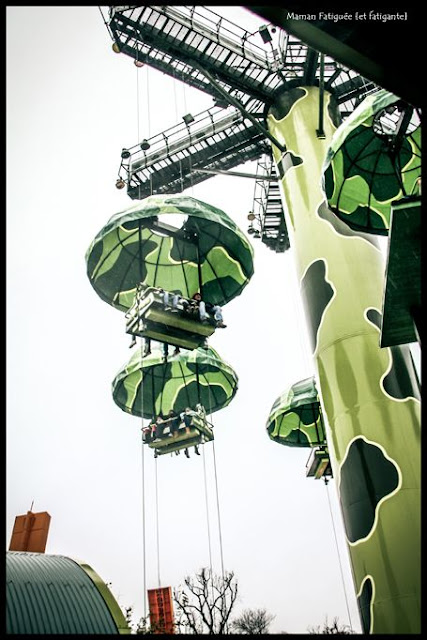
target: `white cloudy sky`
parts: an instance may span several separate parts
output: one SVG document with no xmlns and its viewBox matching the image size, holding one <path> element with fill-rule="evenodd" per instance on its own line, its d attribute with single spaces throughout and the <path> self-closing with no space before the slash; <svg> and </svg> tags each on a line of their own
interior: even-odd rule
<svg viewBox="0 0 427 640">
<path fill-rule="evenodd" d="M 213 105 L 211 98 L 146 67 L 137 70 L 130 58 L 114 53 L 98 7 L 7 7 L 7 545 L 16 515 L 26 512 L 34 500 L 34 511 L 48 511 L 52 518 L 46 552 L 79 558 L 90 564 L 111 587 L 121 606 L 134 605 L 137 617 L 143 614 L 142 454 L 139 419 L 122 412 L 111 399 L 111 381 L 131 355 L 123 314 L 101 301 L 86 276 L 85 253 L 92 239 L 114 213 L 134 204 L 125 193 L 115 187 L 121 149 L 176 124 L 186 112 L 195 114 Z M 296 292 L 292 250 L 278 255 L 254 239 L 255 275 L 240 296 L 223 308 L 228 329 L 216 332 L 209 342 L 235 370 L 240 380 L 237 395 L 227 408 L 213 415 L 224 565 L 235 572 L 241 589 L 237 609 L 264 607 L 276 617 L 270 631 L 300 633 L 337 615 L 342 623 L 349 623 L 343 580 L 353 629 L 361 631 L 335 486 L 304 477 L 309 449 L 291 449 L 271 442 L 265 433 L 265 423 L 273 402 L 286 387 L 312 374 L 302 312 Z M 146 588 L 161 586 L 178 586 L 187 575 L 210 563 L 206 504 L 208 509 L 213 571 L 221 573 L 219 528 L 217 517 L 212 443 L 204 449 L 208 488 L 205 500 L 203 457 L 165 456 L 157 460 L 159 530 L 155 512 L 156 466 L 150 450 L 145 452 L 146 536 Z M 245 232 L 248 212 L 252 207 L 254 181 L 244 178 L 215 176 L 186 193 L 225 210 Z M 245 11 L 241 23 L 254 31 L 259 21 Z M 327 494 L 331 502 L 343 572 L 342 578 Z M 253 172 L 256 165 L 249 163 L 239 169 Z"/>
</svg>

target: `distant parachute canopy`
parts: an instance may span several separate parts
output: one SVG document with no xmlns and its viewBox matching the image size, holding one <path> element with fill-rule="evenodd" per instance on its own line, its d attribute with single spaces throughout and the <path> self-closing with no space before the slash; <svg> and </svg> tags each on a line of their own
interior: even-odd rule
<svg viewBox="0 0 427 640">
<path fill-rule="evenodd" d="M 269 437 L 276 442 L 287 446 L 298 447 L 313 447 L 326 444 L 326 439 L 318 394 L 313 376 L 294 384 L 277 398 L 272 407 L 266 426 Z"/>
<path fill-rule="evenodd" d="M 188 407 L 195 408 L 198 403 L 202 404 L 208 414 L 215 412 L 227 406 L 233 398 L 237 390 L 238 380 L 236 373 L 218 354 L 213 348 L 199 348 L 192 351 L 183 351 L 177 356 L 171 357 L 167 363 L 162 363 L 162 349 L 152 347 L 152 354 L 143 358 L 140 351 L 135 352 L 127 364 L 117 374 L 112 384 L 112 392 L 115 403 L 124 411 L 133 415 L 149 419 L 161 413 L 165 416 L 171 408 L 178 414 Z M 141 398 L 141 386 L 144 392 Z"/>
<path fill-rule="evenodd" d="M 203 299 L 215 304 L 223 305 L 240 294 L 253 275 L 253 250 L 245 235 L 225 212 L 196 199 L 186 196 L 157 195 L 148 197 L 130 208 L 114 215 L 97 235 L 86 252 L 87 274 L 94 289 L 104 301 L 122 311 L 127 311 L 132 305 L 138 283 L 176 292 L 189 299 L 200 290 Z M 160 216 L 171 214 L 183 219 L 181 226 L 177 228 L 158 220 Z"/>
<path fill-rule="evenodd" d="M 392 202 L 417 193 L 418 181 L 421 174 L 421 126 L 411 122 L 413 108 L 407 105 L 394 95 L 383 89 L 366 97 L 363 101 L 335 132 L 328 151 L 323 171 L 323 185 L 330 209 L 353 230 L 381 235 L 388 235 Z"/>
</svg>

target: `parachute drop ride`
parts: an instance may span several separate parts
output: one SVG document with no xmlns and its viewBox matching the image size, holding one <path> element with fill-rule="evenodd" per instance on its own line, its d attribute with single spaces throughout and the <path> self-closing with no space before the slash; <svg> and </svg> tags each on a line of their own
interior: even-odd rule
<svg viewBox="0 0 427 640">
<path fill-rule="evenodd" d="M 331 476 L 332 472 L 327 446 L 323 418 L 319 398 L 315 383 L 314 377 L 310 377 L 296 383 L 286 390 L 277 398 L 272 407 L 266 425 L 268 436 L 275 442 L 292 447 L 311 447 L 312 451 L 307 464 L 307 476 L 317 478 Z"/>
<path fill-rule="evenodd" d="M 192 197 L 184 196 L 157 195 L 148 197 L 134 206 L 113 216 L 108 223 L 97 235 L 86 254 L 87 271 L 91 284 L 102 299 L 119 310 L 127 312 L 127 332 L 188 349 L 198 348 L 214 332 L 217 325 L 213 313 L 208 313 L 205 323 L 199 317 L 185 313 L 185 307 L 197 292 L 211 309 L 220 307 L 239 295 L 253 274 L 253 249 L 243 233 L 225 212 Z M 181 226 L 175 227 L 168 221 L 173 217 L 174 223 L 178 216 Z M 169 296 L 168 302 L 176 301 L 171 308 L 165 301 L 164 292 Z"/>
<path fill-rule="evenodd" d="M 418 196 L 418 184 L 421 174 L 421 127 L 412 106 L 406 104 L 394 95 L 382 89 L 366 97 L 338 129 L 332 138 L 326 157 L 323 172 L 323 183 L 329 206 L 333 212 L 353 230 L 388 236 L 393 202 Z"/>
<path fill-rule="evenodd" d="M 223 211 L 191 197 L 183 196 L 157 195 L 148 197 L 134 206 L 113 216 L 107 224 L 97 235 L 86 253 L 87 272 L 92 285 L 103 301 L 126 313 L 126 332 L 146 339 L 146 350 L 137 352 L 113 380 L 113 399 L 121 409 L 134 415 L 150 419 L 161 416 L 161 438 L 149 438 L 149 429 L 143 426 L 144 440 L 155 452 L 155 456 L 175 451 L 214 439 L 212 429 L 205 416 L 228 405 L 237 390 L 237 375 L 207 344 L 206 339 L 213 334 L 217 326 L 226 326 L 217 320 L 215 310 L 240 294 L 253 274 L 253 249 L 241 230 Z M 155 346 L 151 351 L 151 339 L 163 344 L 163 353 Z M 185 417 L 186 425 L 179 415 L 189 409 L 192 414 L 191 418 Z M 175 345 L 175 351 L 169 360 L 168 345 Z M 176 413 L 174 421 L 168 419 L 170 410 Z M 193 305 L 196 293 L 202 299 Z M 202 302 L 206 311 L 202 317 Z"/>
<path fill-rule="evenodd" d="M 378 87 L 358 74 L 348 56 L 349 70 L 333 59 L 334 53 L 328 45 L 323 54 L 278 28 L 278 38 L 265 26 L 260 34 L 274 56 L 270 62 L 263 49 L 247 46 L 252 34 L 203 7 L 203 13 L 192 7 L 114 7 L 109 16 L 110 35 L 124 53 L 139 60 L 144 50 L 144 62 L 177 78 L 185 65 L 184 82 L 204 91 L 216 100 L 232 101 L 249 124 L 236 132 L 235 121 L 210 137 L 205 149 L 191 124 L 177 151 L 170 143 L 169 131 L 149 141 L 159 141 L 151 156 L 128 173 L 128 184 L 136 196 L 156 183 L 156 189 L 168 189 L 173 175 L 175 185 L 190 184 L 194 175 L 237 167 L 242 158 L 255 159 L 271 151 L 279 184 L 286 229 L 294 259 L 304 308 L 323 415 L 328 425 L 328 445 L 342 511 L 363 633 L 419 633 L 421 628 L 420 523 L 420 401 L 414 367 L 399 339 L 393 348 L 381 348 L 379 335 L 385 319 L 380 312 L 383 298 L 384 270 L 383 257 L 376 238 L 364 231 L 353 229 L 335 214 L 331 196 L 340 194 L 331 184 L 338 172 L 328 177 L 327 196 L 322 188 L 325 157 L 342 118 L 350 118 L 357 101 Z M 388 225 L 385 212 L 369 216 L 357 209 L 369 189 L 381 204 L 388 199 L 378 192 L 381 175 L 376 174 L 375 185 L 356 176 L 349 179 L 359 183 L 355 206 L 344 213 L 357 213 L 370 228 L 378 226 L 384 235 Z M 260 223 L 267 219 L 268 206 L 258 214 Z M 406 127 L 399 125 L 398 143 Z M 394 236 L 390 217 L 390 243 Z M 266 137 L 273 144 L 266 150 Z M 263 112 L 265 128 L 258 116 Z M 158 27 L 153 36 L 153 19 Z M 129 28 L 135 36 L 129 40 Z"/>
<path fill-rule="evenodd" d="M 117 374 L 112 384 L 112 392 L 115 403 L 124 411 L 133 415 L 149 419 L 159 415 L 167 416 L 168 412 L 172 409 L 178 417 L 188 408 L 197 408 L 190 427 L 186 429 L 181 419 L 177 431 L 173 434 L 168 423 L 162 430 L 162 435 L 147 443 L 157 456 L 213 440 L 212 425 L 207 421 L 206 412 L 213 413 L 227 406 L 235 395 L 238 385 L 237 375 L 229 365 L 223 361 L 213 348 L 198 348 L 193 350 L 182 352 L 175 358 L 165 364 L 160 349 L 154 349 L 151 355 L 143 358 L 140 351 L 135 352 L 127 364 Z"/>
</svg>

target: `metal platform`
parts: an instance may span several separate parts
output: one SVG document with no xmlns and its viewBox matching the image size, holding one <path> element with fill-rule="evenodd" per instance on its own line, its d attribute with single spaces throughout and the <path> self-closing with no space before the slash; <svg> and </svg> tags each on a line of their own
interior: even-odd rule
<svg viewBox="0 0 427 640">
<path fill-rule="evenodd" d="M 110 7 L 105 20 L 116 52 L 131 56 L 138 65 L 146 64 L 211 96 L 215 105 L 198 115 L 188 114 L 176 126 L 123 150 L 119 172 L 118 189 L 127 186 L 127 194 L 133 199 L 142 199 L 152 194 L 178 193 L 209 178 L 216 173 L 228 172 L 248 161 L 268 162 L 271 155 L 271 137 L 265 124 L 265 115 L 279 89 L 301 85 L 318 85 L 334 94 L 342 117 L 346 117 L 367 94 L 378 89 L 374 83 L 306 45 L 293 35 L 270 25 L 262 25 L 253 34 L 203 6 L 127 6 Z M 259 236 L 265 245 L 277 252 L 285 251 L 289 244 L 278 186 L 273 180 L 262 181 L 258 175 L 254 177 L 259 192 L 264 192 L 254 204 L 260 221 Z"/>
<path fill-rule="evenodd" d="M 171 6 L 130 6 L 126 7 L 111 7 L 108 24 L 113 39 L 122 52 L 169 75 L 211 95 L 214 99 L 223 102 L 223 95 L 216 90 L 198 68 L 203 67 L 218 74 L 218 79 L 226 90 L 247 104 L 248 99 L 256 99 L 261 107 L 266 99 L 283 82 L 278 73 L 279 63 L 270 51 L 256 44 L 247 32 L 205 7 Z"/>
<path fill-rule="evenodd" d="M 266 155 L 259 159 L 257 165 L 257 176 L 255 180 L 254 199 L 253 211 L 247 216 L 251 223 L 247 232 L 255 238 L 260 238 L 263 243 L 269 248 L 278 253 L 286 251 L 290 246 L 283 207 L 276 169 L 271 157 Z"/>
<path fill-rule="evenodd" d="M 133 199 L 141 199 L 153 194 L 178 193 L 212 176 L 205 169 L 213 172 L 229 170 L 248 161 L 255 160 L 261 155 L 269 152 L 270 147 L 266 139 L 253 125 L 245 123 L 241 113 L 236 108 L 222 109 L 214 107 L 192 117 L 192 123 L 181 122 L 169 129 L 146 140 L 147 149 L 141 149 L 140 143 L 126 150 L 130 156 L 126 158 L 122 158 L 118 176 L 127 184 L 127 193 Z"/>
<path fill-rule="evenodd" d="M 208 442 L 214 440 L 214 435 L 212 429 L 208 424 L 205 415 L 193 415 L 192 422 L 188 433 L 182 421 L 175 437 L 171 436 L 169 427 L 164 428 L 162 437 L 148 443 L 149 448 L 154 449 L 156 456 L 163 455 Z"/>
<path fill-rule="evenodd" d="M 216 100 L 223 103 L 226 97 L 206 79 L 203 69 L 213 73 L 217 81 L 226 92 L 252 111 L 263 110 L 264 106 L 271 103 L 277 89 L 296 79 L 310 86 L 319 78 L 319 53 L 304 44 L 295 37 L 279 29 L 277 36 L 266 26 L 253 34 L 203 6 L 123 6 L 110 8 L 108 24 L 111 36 L 119 51 L 209 94 Z M 354 100 L 376 87 L 373 83 L 364 79 L 358 74 L 338 64 L 329 56 L 324 57 L 324 80 L 326 87 L 332 89 L 344 110 L 347 102 Z"/>
</svg>

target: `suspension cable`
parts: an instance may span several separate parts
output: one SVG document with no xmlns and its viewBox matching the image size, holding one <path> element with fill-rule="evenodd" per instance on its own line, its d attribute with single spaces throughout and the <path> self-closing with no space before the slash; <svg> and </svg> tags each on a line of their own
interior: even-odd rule
<svg viewBox="0 0 427 640">
<path fill-rule="evenodd" d="M 140 140 L 140 109 L 139 92 L 140 94 L 139 87 L 139 67 L 136 67 L 136 91 L 137 97 L 136 101 L 137 115 L 137 137 L 138 143 Z M 137 59 L 138 61 L 138 56 Z"/>
<path fill-rule="evenodd" d="M 159 532 L 159 520 L 158 497 L 158 485 L 157 462 L 157 457 L 155 460 L 155 493 L 156 515 L 156 531 L 157 553 L 157 564 L 158 584 L 159 589 L 161 585 L 160 572 L 160 555 Z"/>
<path fill-rule="evenodd" d="M 175 109 L 175 113 L 176 121 L 178 121 L 178 110 L 177 89 L 177 84 L 176 72 L 174 68 L 173 70 L 173 78 L 174 80 L 173 85 L 174 99 Z M 181 190 L 180 188 L 181 193 L 184 190 L 183 185 L 182 161 L 181 157 L 180 156 L 179 160 L 180 178 L 180 184 Z"/>
<path fill-rule="evenodd" d="M 352 629 L 352 624 L 349 607 L 343 572 L 340 553 L 338 543 L 335 526 L 331 504 L 330 499 L 328 487 L 328 481 L 326 477 L 324 477 L 325 484 L 331 518 L 334 535 L 337 551 L 338 559 L 340 570 L 343 588 L 346 605 L 349 622 L 351 631 Z"/>
<path fill-rule="evenodd" d="M 141 381 L 140 386 L 141 429 L 141 462 L 142 484 L 142 522 L 143 530 L 142 534 L 143 556 L 143 612 L 144 622 L 147 618 L 147 609 L 146 592 L 147 594 L 146 581 L 146 517 L 145 494 L 145 459 L 144 436 L 144 416 L 143 383 L 144 374 L 143 371 L 143 338 L 140 336 Z M 137 138 L 139 141 L 140 131 L 140 113 L 139 90 L 139 68 L 136 66 L 136 93 L 137 121 Z M 138 236 L 139 242 L 139 260 L 141 264 L 141 257 L 140 253 L 141 245 L 141 225 L 139 225 L 139 232 Z M 139 263 L 140 281 L 142 277 L 142 265 Z"/>
<path fill-rule="evenodd" d="M 149 78 L 149 70 L 147 66 L 146 80 L 147 100 L 147 116 L 148 134 L 148 138 L 152 137 L 151 136 L 151 120 L 150 113 L 151 115 L 150 102 L 150 94 L 149 89 L 150 85 Z M 154 195 L 153 194 L 153 174 L 154 173 L 150 172 L 150 196 Z"/>
<path fill-rule="evenodd" d="M 225 580 L 225 576 L 223 556 L 222 533 L 221 521 L 220 514 L 219 495 L 217 473 L 216 461 L 215 448 L 215 439 L 213 439 L 212 443 L 214 470 L 216 497 L 217 507 L 218 527 L 220 550 L 221 569 L 221 573 L 223 584 Z M 212 408 L 210 386 L 208 392 L 209 403 L 209 407 L 210 423 L 213 429 Z M 224 615 L 225 607 L 225 600 L 223 600 L 222 604 L 224 608 L 223 613 Z M 229 630 L 228 625 L 227 624 L 225 630 L 228 634 Z"/>
<path fill-rule="evenodd" d="M 212 441 L 213 449 L 214 475 L 215 479 L 216 497 L 217 507 L 218 524 L 219 534 L 220 552 L 221 564 L 221 571 L 223 580 L 225 579 L 224 566 L 223 555 L 222 536 L 222 532 L 220 514 L 219 494 L 218 489 L 217 470 L 216 466 L 215 445 L 214 440 Z"/>
<path fill-rule="evenodd" d="M 144 373 L 143 369 L 144 357 L 144 338 L 140 336 L 141 381 L 140 389 L 141 397 L 141 410 L 142 476 L 142 503 L 143 539 L 143 608 L 144 620 L 147 620 L 147 601 L 146 558 L 146 515 L 145 492 L 145 470 L 144 423 Z M 157 561 L 158 583 L 160 588 L 160 558 L 158 496 L 157 467 L 157 459 L 155 459 L 155 492 L 157 551 Z M 139 77 L 140 66 L 136 64 L 136 98 L 137 120 L 137 140 L 140 141 L 140 88 Z M 146 68 L 147 103 L 148 138 L 151 132 L 148 68 Z M 139 224 L 139 265 L 140 281 L 142 284 L 141 224 Z M 152 179 L 150 175 L 150 192 L 152 196 Z M 138 55 L 136 59 L 138 62 Z"/>
<path fill-rule="evenodd" d="M 143 550 L 143 615 L 145 621 L 147 617 L 146 586 L 146 524 L 145 493 L 145 478 L 144 431 L 143 433 L 144 425 L 144 414 L 143 391 L 143 339 L 141 336 L 140 341 L 141 363 L 141 381 L 140 385 L 141 403 L 141 447 L 142 469 L 142 518 L 143 530 L 142 534 Z"/>
<path fill-rule="evenodd" d="M 105 19 L 103 12 L 100 5 L 98 8 L 105 26 L 106 26 L 108 31 L 109 31 L 110 35 L 112 35 L 111 33 L 111 29 L 110 29 L 108 20 Z"/>
<path fill-rule="evenodd" d="M 209 560 L 211 575 L 213 575 L 212 559 L 211 542 L 210 528 L 209 513 L 209 507 L 207 487 L 206 465 L 205 462 L 205 452 L 203 446 L 202 450 L 203 468 L 204 477 L 205 497 L 206 512 L 207 524 L 208 542 L 209 554 Z"/>
<path fill-rule="evenodd" d="M 224 571 L 223 553 L 222 538 L 222 534 L 220 513 L 219 494 L 218 488 L 217 469 L 216 465 L 215 444 L 215 440 L 213 438 L 212 443 L 214 470 L 215 485 L 216 493 L 217 511 L 218 523 L 219 537 L 220 549 L 221 569 L 221 573 L 223 580 L 225 576 Z M 213 427 L 212 410 L 211 401 L 210 386 L 208 392 L 209 402 L 210 422 L 212 429 Z"/>
</svg>

